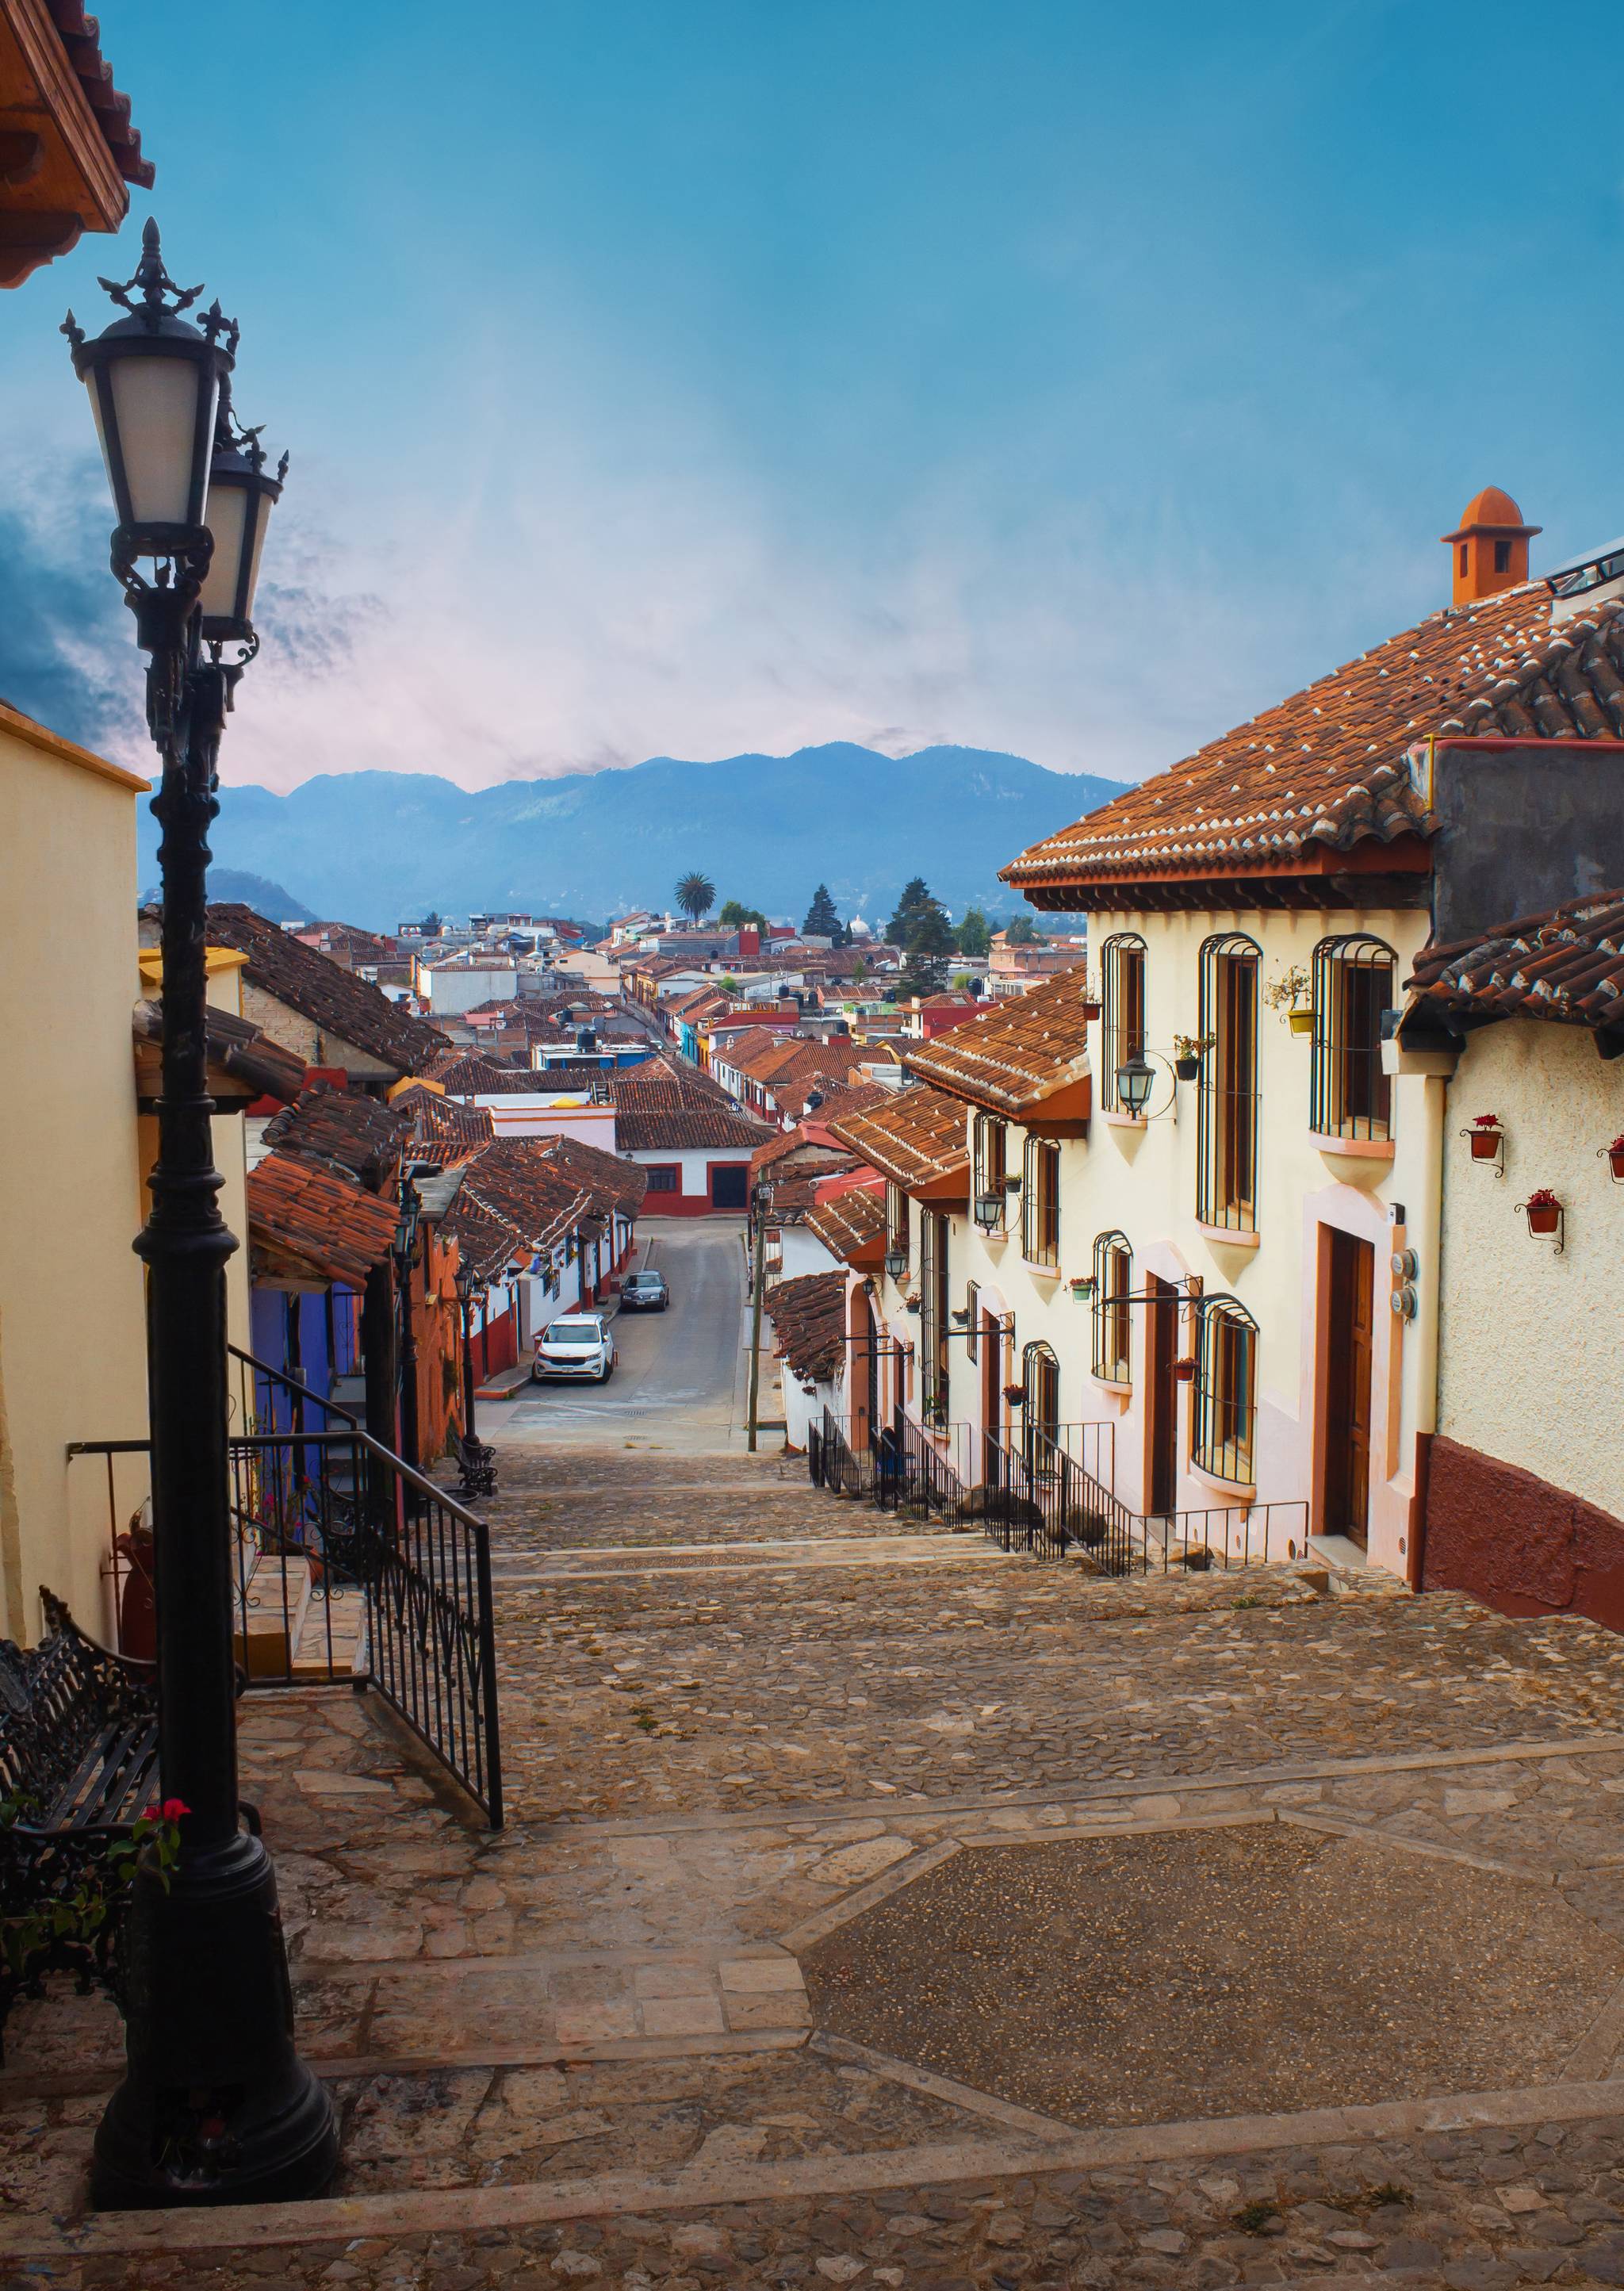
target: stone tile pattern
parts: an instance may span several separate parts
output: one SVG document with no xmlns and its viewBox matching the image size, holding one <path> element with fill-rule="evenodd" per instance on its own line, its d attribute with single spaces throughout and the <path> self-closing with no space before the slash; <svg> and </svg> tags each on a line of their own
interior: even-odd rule
<svg viewBox="0 0 1624 2291">
<path fill-rule="evenodd" d="M 712 2287 L 886 2287 L 888 2291 L 1057 2291 L 1063 2287 L 1194 2287 L 1349 2282 L 1503 2291 L 1523 2285 L 1624 2284 L 1624 2145 L 1612 2119 L 1564 2126 L 1438 2134 L 1419 2140 L 1279 2150 L 1135 2170 L 1031 2174 L 864 2195 L 583 2220 L 535 2229 L 370 2239 L 187 2257 L 35 2262 L 18 2280 L 79 2291 L 104 2283 L 132 2291 L 216 2291 L 245 2284 L 277 2291 L 347 2284 L 361 2291 L 555 2291 L 572 2283 L 693 2291 Z"/>
</svg>

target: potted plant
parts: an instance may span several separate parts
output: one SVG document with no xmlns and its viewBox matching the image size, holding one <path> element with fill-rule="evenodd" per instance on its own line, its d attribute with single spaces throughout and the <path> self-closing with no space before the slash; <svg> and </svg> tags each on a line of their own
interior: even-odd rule
<svg viewBox="0 0 1624 2291">
<path fill-rule="evenodd" d="M 1093 1274 L 1085 1274 L 1073 1279 L 1069 1284 L 1072 1295 L 1076 1298 L 1085 1300 L 1093 1297 L 1096 1284 Z"/>
<path fill-rule="evenodd" d="M 1499 1160 L 1503 1139 L 1503 1132 L 1497 1114 L 1486 1113 L 1474 1117 L 1470 1129 L 1465 1134 L 1469 1137 L 1471 1159 L 1481 1162 L 1493 1162 Z"/>
<path fill-rule="evenodd" d="M 1563 1204 L 1551 1188 L 1542 1186 L 1535 1189 L 1524 1203 L 1517 1205 L 1527 1216 L 1531 1235 L 1551 1235 L 1557 1233 L 1563 1214 Z"/>
<path fill-rule="evenodd" d="M 1002 1397 L 1010 1409 L 1024 1404 L 1025 1395 L 1024 1384 L 1013 1383 L 1002 1387 Z"/>
<path fill-rule="evenodd" d="M 1610 1145 L 1598 1151 L 1609 1161 L 1612 1180 L 1616 1183 L 1624 1183 L 1624 1132 L 1612 1141 Z"/>
<path fill-rule="evenodd" d="M 905 1296 L 904 1300 L 905 1309 L 912 1314 L 918 1314 L 921 1308 L 921 1294 L 918 1291 L 912 1291 Z"/>
<path fill-rule="evenodd" d="M 1199 1078 L 1202 1057 L 1212 1046 L 1215 1039 L 1212 1035 L 1198 1037 L 1175 1033 L 1173 1037 L 1174 1067 L 1178 1079 L 1186 1082 Z"/>
<path fill-rule="evenodd" d="M 1298 1034 L 1313 1033 L 1314 1017 L 1310 997 L 1311 983 L 1308 972 L 1301 965 L 1292 965 L 1284 969 L 1263 988 L 1264 1000 L 1274 1009 L 1284 1012 L 1290 1032 Z"/>
<path fill-rule="evenodd" d="M 1186 1356 L 1175 1359 L 1173 1365 L 1176 1380 L 1182 1382 L 1191 1382 L 1194 1378 L 1196 1364 L 1194 1356 Z"/>
</svg>

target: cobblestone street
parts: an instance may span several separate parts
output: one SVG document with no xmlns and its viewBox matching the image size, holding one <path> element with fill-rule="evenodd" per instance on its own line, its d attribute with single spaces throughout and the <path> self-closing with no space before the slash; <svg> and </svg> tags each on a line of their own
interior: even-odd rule
<svg viewBox="0 0 1624 2291">
<path fill-rule="evenodd" d="M 1289 1569 L 1109 1583 L 821 1494 L 776 1459 L 508 1447 L 493 1512 L 510 1825 L 492 1837 L 377 1700 L 332 1691 L 252 1697 L 245 1707 L 245 1787 L 261 1805 L 281 1877 L 302 2046 L 341 2101 L 345 2165 L 331 2199 L 283 2211 L 84 2217 L 81 2192 L 90 2135 L 117 2068 L 119 2026 L 108 2006 L 60 1992 L 14 2016 L 0 2089 L 0 2282 L 465 2290 L 496 2285 L 1029 2287 L 1380 2281 L 1492 2291 L 1520 2283 L 1624 2282 L 1624 1648 L 1588 1623 L 1507 1621 L 1460 1598 L 1341 1594 Z"/>
</svg>

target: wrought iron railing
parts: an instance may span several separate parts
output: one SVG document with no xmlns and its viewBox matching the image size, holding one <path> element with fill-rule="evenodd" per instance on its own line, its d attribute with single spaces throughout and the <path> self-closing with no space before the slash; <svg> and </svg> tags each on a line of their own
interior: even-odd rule
<svg viewBox="0 0 1624 2291">
<path fill-rule="evenodd" d="M 939 1519 L 951 1527 L 959 1526 L 969 1487 L 970 1433 L 967 1426 L 948 1424 L 928 1428 L 904 1414 L 901 1421 L 884 1427 L 874 1445 L 874 1500 L 880 1509 L 897 1513 L 911 1511 L 927 1519 Z"/>
<path fill-rule="evenodd" d="M 498 1828 L 503 1815 L 488 1529 L 452 1496 L 390 1453 L 352 1419 L 338 1429 L 287 1428 L 234 1435 L 229 1445 L 236 1655 L 251 1689 L 336 1684 L 374 1687 Z M 109 1570 L 117 1643 L 125 1653 L 150 1654 L 149 1543 L 109 1515 Z M 112 1505 L 115 1457 L 146 1454 L 145 1442 L 74 1443 L 68 1455 L 105 1458 Z M 302 1395 L 336 1419 L 347 1412 Z"/>
<path fill-rule="evenodd" d="M 1113 1577 L 1281 1564 L 1307 1555 L 1307 1504 L 1302 1499 L 1181 1509 L 1162 1515 L 1135 1513 L 1078 1457 L 1038 1434 L 1013 1443 L 988 1437 L 985 1531 L 1002 1548 L 1060 1558 L 1074 1551 L 1093 1572 Z M 1074 1428 L 1109 1433 L 1108 1425 Z"/>
</svg>

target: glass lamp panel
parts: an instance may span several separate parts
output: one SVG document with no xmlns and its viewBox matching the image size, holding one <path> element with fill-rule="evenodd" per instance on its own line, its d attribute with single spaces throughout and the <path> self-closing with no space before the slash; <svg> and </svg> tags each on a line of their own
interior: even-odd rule
<svg viewBox="0 0 1624 2291">
<path fill-rule="evenodd" d="M 198 432 L 198 390 L 208 394 L 201 437 L 212 442 L 217 382 L 213 374 L 188 358 L 125 356 L 111 362 L 110 382 L 129 493 L 132 519 L 138 524 L 183 525 L 189 521 Z"/>
<path fill-rule="evenodd" d="M 274 500 L 269 493 L 260 489 L 257 494 L 253 516 L 253 529 L 250 537 L 247 567 L 247 578 L 243 604 L 243 616 L 249 621 L 253 618 L 261 561 Z"/>
<path fill-rule="evenodd" d="M 207 500 L 207 524 L 213 543 L 209 570 L 201 592 L 202 609 L 206 617 L 237 617 L 238 573 L 244 542 L 244 527 L 251 496 L 245 486 L 217 472 L 211 484 Z"/>
<path fill-rule="evenodd" d="M 97 436 L 115 504 L 116 514 L 124 518 L 124 508 L 118 500 L 117 488 L 103 419 L 101 396 L 97 375 L 93 370 L 87 369 L 83 378 L 87 392 Z"/>
</svg>

